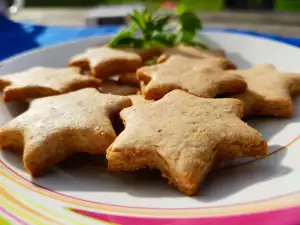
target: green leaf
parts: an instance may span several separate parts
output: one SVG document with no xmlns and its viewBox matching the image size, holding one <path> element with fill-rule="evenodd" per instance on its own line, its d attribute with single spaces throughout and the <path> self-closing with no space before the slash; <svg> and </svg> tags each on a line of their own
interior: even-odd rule
<svg viewBox="0 0 300 225">
<path fill-rule="evenodd" d="M 180 30 L 184 31 L 182 32 L 187 32 L 196 34 L 197 31 L 202 28 L 202 26 L 200 20 L 195 13 L 194 13 L 190 11 L 186 11 L 179 15 L 180 25 Z"/>
<path fill-rule="evenodd" d="M 203 41 L 197 38 L 194 38 L 194 39 L 187 41 L 183 41 L 184 44 L 185 42 L 185 44 L 193 46 L 202 48 L 203 49 L 208 49 L 208 47 L 202 42 Z"/>
<path fill-rule="evenodd" d="M 185 12 L 193 10 L 191 8 L 187 6 L 187 4 L 182 3 L 178 5 L 176 9 L 176 13 L 179 15 L 180 15 Z"/>
<path fill-rule="evenodd" d="M 146 24 L 143 14 L 142 14 L 136 10 L 135 9 L 132 15 L 130 15 L 130 20 L 131 18 L 132 25 L 136 25 L 137 27 L 143 31 L 146 29 Z"/>
<path fill-rule="evenodd" d="M 146 21 L 151 21 L 152 20 L 152 16 L 150 12 L 149 12 L 147 8 L 145 8 L 142 13 L 142 15 L 145 21 L 148 22 Z"/>
<path fill-rule="evenodd" d="M 194 39 L 194 38 L 196 34 L 194 33 L 187 32 L 180 30 L 178 33 L 177 37 L 177 41 L 178 43 L 182 42 L 187 43 L 185 42 L 189 42 Z"/>
<path fill-rule="evenodd" d="M 197 39 L 196 36 L 198 32 L 198 30 L 202 28 L 202 26 L 200 20 L 196 14 L 186 6 L 182 4 L 177 8 L 177 12 L 179 15 L 179 21 L 180 21 L 177 39 L 177 43 L 182 43 L 199 47 L 203 48 L 207 47 L 200 41 L 202 40 Z"/>
<path fill-rule="evenodd" d="M 164 48 L 167 46 L 165 44 L 160 41 L 155 40 L 151 40 L 148 44 L 148 46 L 147 44 L 148 48 Z"/>
<path fill-rule="evenodd" d="M 132 37 L 122 37 L 117 39 L 119 40 L 117 41 L 111 42 L 107 45 L 112 48 L 126 47 L 139 48 L 143 48 L 144 44 L 144 40 Z"/>
<path fill-rule="evenodd" d="M 162 45 L 169 46 L 174 46 L 176 42 L 176 35 L 177 34 L 166 31 L 154 31 L 151 37 L 152 41 L 155 41 L 162 44 Z"/>
<path fill-rule="evenodd" d="M 122 42 L 126 39 L 130 37 L 132 37 L 132 34 L 131 30 L 127 30 L 123 29 L 125 30 L 121 30 L 108 44 L 109 47 L 113 47 L 112 48 L 117 46 L 120 42 Z"/>
<path fill-rule="evenodd" d="M 183 40 L 189 40 L 189 41 L 193 39 L 198 31 L 198 30 L 202 28 L 201 22 L 196 13 L 194 13 L 192 9 L 191 9 L 185 4 L 180 4 L 177 8 L 177 13 L 179 17 L 179 31 L 181 34 Z"/>
<path fill-rule="evenodd" d="M 108 46 L 112 48 L 116 48 L 122 46 L 134 47 L 138 48 L 142 48 L 144 44 L 144 40 L 134 37 L 134 33 L 133 30 L 125 29 L 127 30 L 121 30 L 116 36 L 108 45 Z"/>
<path fill-rule="evenodd" d="M 183 5 L 176 9 L 179 17 L 179 29 L 176 33 L 168 29 L 169 21 L 175 15 L 168 13 L 170 14 L 163 14 L 159 13 L 151 14 L 146 8 L 141 12 L 135 10 L 130 16 L 131 20 L 128 28 L 119 32 L 116 36 L 107 46 L 114 48 L 121 47 L 146 48 L 150 48 L 154 47 L 159 48 L 170 47 L 178 45 L 182 43 L 199 47 L 206 48 L 206 46 L 200 41 L 202 40 L 196 38 L 196 35 L 201 26 L 200 20 L 194 12 Z M 137 37 L 137 31 L 141 31 L 140 32 Z"/>
<path fill-rule="evenodd" d="M 160 16 L 154 17 L 153 21 L 155 30 L 163 30 L 169 22 L 171 18 L 171 16 L 169 15 L 167 16 Z"/>
</svg>

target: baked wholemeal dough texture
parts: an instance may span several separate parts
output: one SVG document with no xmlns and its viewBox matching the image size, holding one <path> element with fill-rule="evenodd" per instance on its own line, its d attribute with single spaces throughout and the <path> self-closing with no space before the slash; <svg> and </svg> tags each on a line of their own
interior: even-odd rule
<svg viewBox="0 0 300 225">
<path fill-rule="evenodd" d="M 130 87 L 132 86 L 118 84 L 116 81 L 106 80 L 105 79 L 100 85 L 98 89 L 101 93 L 108 93 L 118 95 L 130 95 L 135 94 L 137 93 L 139 89 L 135 87 Z"/>
<path fill-rule="evenodd" d="M 129 85 L 137 87 L 141 86 L 140 85 L 140 83 L 138 79 L 137 78 L 136 73 L 126 73 L 124 74 L 120 74 L 118 77 L 118 82 L 121 84 Z"/>
<path fill-rule="evenodd" d="M 139 105 L 153 102 L 153 100 L 148 100 L 144 99 L 142 95 L 129 95 L 126 97 L 129 97 L 131 99 L 132 103 L 132 105 Z"/>
<path fill-rule="evenodd" d="M 214 58 L 202 59 L 193 59 L 186 57 L 177 55 L 171 57 L 164 63 L 151 66 L 146 66 L 137 70 L 137 78 L 145 83 L 147 85 L 141 90 L 146 99 L 152 99 L 156 100 L 162 98 L 167 93 L 175 89 L 181 89 L 200 97 L 214 97 L 219 94 L 234 93 L 239 93 L 244 91 L 247 86 L 243 78 L 239 75 L 228 73 L 224 70 L 232 68 L 232 64 L 225 59 Z"/>
<path fill-rule="evenodd" d="M 129 49 L 127 50 L 131 50 L 137 53 L 142 59 L 144 61 L 150 60 L 161 55 L 163 51 L 163 49 L 159 48 L 144 48 L 146 49 L 141 48 L 141 49 L 136 48 L 134 49 Z"/>
<path fill-rule="evenodd" d="M 163 52 L 158 59 L 158 63 L 161 63 L 166 61 L 170 56 L 177 55 L 183 56 L 191 58 L 201 58 L 199 59 L 216 57 L 221 58 L 225 58 L 225 54 L 224 51 L 218 50 L 205 50 L 198 47 L 189 46 L 185 45 L 179 45 L 179 46 L 171 48 L 164 49 Z"/>
<path fill-rule="evenodd" d="M 38 99 L 32 101 L 28 110 L 11 121 L 0 129 L 0 146 L 2 150 L 8 150 L 18 152 L 23 154 L 23 160 L 25 168 L 32 176 L 36 177 L 41 175 L 47 170 L 73 153 L 78 152 L 86 152 L 92 154 L 104 154 L 108 146 L 113 142 L 116 137 L 115 131 L 112 127 L 110 118 L 122 109 L 131 105 L 131 100 L 126 97 L 99 93 L 95 88 L 88 88 L 62 95 L 42 98 Z"/>
<path fill-rule="evenodd" d="M 14 101 L 22 101 L 27 99 L 43 97 L 62 94 L 84 88 L 89 87 L 96 87 L 100 85 L 100 81 L 93 77 L 83 76 L 79 73 L 79 69 L 75 68 L 53 68 L 39 67 L 35 67 L 21 72 L 12 74 L 4 75 L 0 77 L 0 90 L 3 91 L 3 98 L 5 102 Z"/>
<path fill-rule="evenodd" d="M 267 151 L 267 147 L 266 142 L 261 140 L 260 134 L 257 131 L 250 127 L 239 118 L 243 113 L 243 106 L 241 101 L 234 99 L 206 99 L 197 97 L 180 90 L 174 90 L 158 101 L 148 104 L 138 105 L 122 110 L 120 114 L 125 124 L 125 129 L 116 139 L 108 149 L 107 153 L 108 167 L 109 171 L 130 171 L 146 167 L 158 169 L 162 172 L 163 176 L 168 178 L 170 182 L 177 186 L 181 191 L 187 195 L 192 195 L 196 193 L 198 188 L 206 175 L 219 157 L 229 154 L 229 158 L 238 157 L 242 155 L 251 153 L 251 149 L 256 149 L 253 155 L 257 154 L 259 149 L 259 155 L 265 155 Z"/>
<path fill-rule="evenodd" d="M 104 46 L 100 47 L 90 48 L 85 51 L 85 52 L 77 54 L 71 58 L 69 62 L 69 66 L 73 66 L 81 68 L 82 71 L 91 71 L 91 75 L 101 78 L 106 78 L 112 75 L 133 72 L 135 72 L 137 68 L 142 67 L 143 63 L 141 56 L 132 50 L 122 49 L 114 49 Z"/>
<path fill-rule="evenodd" d="M 259 115 L 281 117 L 290 117 L 292 114 L 293 103 L 292 102 L 292 97 L 300 94 L 300 74 L 281 72 L 277 71 L 273 65 L 269 64 L 263 64 L 246 70 L 242 70 L 232 71 L 232 72 L 240 75 L 244 78 L 247 83 L 248 89 L 243 93 L 230 96 L 236 98 L 243 101 L 245 109 L 245 117 L 255 115 Z"/>
</svg>

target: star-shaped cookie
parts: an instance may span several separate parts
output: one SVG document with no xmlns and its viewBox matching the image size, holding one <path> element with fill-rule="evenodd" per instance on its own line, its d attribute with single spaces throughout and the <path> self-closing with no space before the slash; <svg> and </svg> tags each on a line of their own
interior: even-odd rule
<svg viewBox="0 0 300 225">
<path fill-rule="evenodd" d="M 84 52 L 76 55 L 71 58 L 69 62 L 69 66 L 73 66 L 81 68 L 82 72 L 86 70 L 91 71 L 92 75 L 101 78 L 106 78 L 112 75 L 133 72 L 135 72 L 137 68 L 142 67 L 143 63 L 141 56 L 137 53 L 132 50 L 128 49 L 113 49 L 106 46 L 90 48 Z"/>
<path fill-rule="evenodd" d="M 93 77 L 87 76 L 83 76 L 79 73 L 79 69 L 75 68 L 53 68 L 39 67 L 35 67 L 22 72 L 6 75 L 0 76 L 0 90 L 3 91 L 3 98 L 5 102 L 14 101 L 20 101 L 28 99 L 62 94 L 84 88 L 89 87 L 97 87 L 100 85 L 100 81 Z"/>
<path fill-rule="evenodd" d="M 148 100 L 144 99 L 142 95 L 128 95 L 127 98 L 128 96 L 131 100 L 132 101 L 132 105 L 135 105 L 133 106 L 138 105 L 145 104 L 153 102 L 153 100 Z"/>
<path fill-rule="evenodd" d="M 104 80 L 100 85 L 98 89 L 101 93 L 108 93 L 118 95 L 130 95 L 135 94 L 138 92 L 138 88 L 129 86 L 127 85 L 123 85 L 119 84 L 115 81 L 109 80 Z"/>
<path fill-rule="evenodd" d="M 99 93 L 95 88 L 88 88 L 66 94 L 38 99 L 32 101 L 28 110 L 11 121 L 0 129 L 0 145 L 1 149 L 23 153 L 24 166 L 31 175 L 35 177 L 42 175 L 45 171 L 75 152 L 86 152 L 92 154 L 104 154 L 108 146 L 113 142 L 116 137 L 115 131 L 112 127 L 110 119 L 122 109 L 131 105 L 131 100 L 126 97 Z"/>
<path fill-rule="evenodd" d="M 163 49 L 159 48 L 152 48 L 142 49 L 144 48 L 139 49 L 135 48 L 137 49 L 127 49 L 135 52 L 138 54 L 139 54 L 143 61 L 145 61 L 153 59 L 155 57 L 157 57 L 161 55 L 163 51 Z"/>
<path fill-rule="evenodd" d="M 292 114 L 292 97 L 300 94 L 300 74 L 293 73 L 281 72 L 277 71 L 273 65 L 269 64 L 266 64 L 258 66 L 246 70 L 242 70 L 232 71 L 232 74 L 236 73 L 240 75 L 244 78 L 247 83 L 248 87 L 244 93 L 233 95 L 230 97 L 236 98 L 243 101 L 245 109 L 245 117 L 253 115 L 259 115 L 281 117 L 290 117 Z"/>
<path fill-rule="evenodd" d="M 125 129 L 116 139 L 107 151 L 108 169 L 112 171 L 130 171 L 146 167 L 158 169 L 162 172 L 163 176 L 168 178 L 170 182 L 177 186 L 182 192 L 188 195 L 195 194 L 199 186 L 213 165 L 217 158 L 219 153 L 240 156 L 245 152 L 250 153 L 253 147 L 257 153 L 259 148 L 260 155 L 265 155 L 267 150 L 266 142 L 261 140 L 261 136 L 257 131 L 250 127 L 239 118 L 243 112 L 243 106 L 241 101 L 234 99 L 207 99 L 194 96 L 180 90 L 174 90 L 158 101 L 146 104 L 133 106 L 121 111 L 121 116 L 125 124 Z"/>
<path fill-rule="evenodd" d="M 223 51 L 219 50 L 206 50 L 196 47 L 185 45 L 179 45 L 179 46 L 171 48 L 167 48 L 163 50 L 163 52 L 158 59 L 158 63 L 161 63 L 166 61 L 170 56 L 175 55 L 179 55 L 192 58 L 210 58 L 212 57 L 225 58 L 225 54 Z"/>
<path fill-rule="evenodd" d="M 137 78 L 136 73 L 126 73 L 124 74 L 120 74 L 118 77 L 118 82 L 121 84 L 129 85 L 137 87 L 141 86 L 140 85 L 140 83 L 138 79 Z"/>
<path fill-rule="evenodd" d="M 146 84 L 143 93 L 146 99 L 159 99 L 172 90 L 177 89 L 181 89 L 200 97 L 207 97 L 209 98 L 228 93 L 239 93 L 244 91 L 247 87 L 246 83 L 242 77 L 238 75 L 228 73 L 224 70 L 232 68 L 232 64 L 225 59 L 218 58 L 196 59 L 177 55 L 171 57 L 164 63 L 151 66 L 146 66 L 137 70 L 137 78 Z"/>
</svg>

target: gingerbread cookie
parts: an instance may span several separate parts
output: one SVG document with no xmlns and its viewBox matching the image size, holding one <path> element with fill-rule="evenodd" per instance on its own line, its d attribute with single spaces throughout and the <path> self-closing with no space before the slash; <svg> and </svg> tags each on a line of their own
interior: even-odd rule
<svg viewBox="0 0 300 225">
<path fill-rule="evenodd" d="M 152 100 L 148 100 L 144 99 L 142 95 L 129 95 L 126 97 L 129 97 L 131 99 L 132 103 L 132 105 L 139 105 L 153 102 Z"/>
<path fill-rule="evenodd" d="M 156 65 L 143 67 L 137 70 L 137 78 L 146 84 L 143 93 L 146 99 L 159 99 L 169 92 L 175 89 L 181 89 L 200 97 L 214 97 L 218 95 L 229 93 L 239 93 L 244 91 L 247 87 L 246 83 L 242 77 L 234 74 L 226 73 L 226 70 L 234 67 L 230 62 L 224 59 L 215 58 L 199 59 L 194 59 L 177 55 L 171 57 L 164 63 Z"/>
<path fill-rule="evenodd" d="M 248 86 L 247 90 L 243 93 L 230 96 L 236 98 L 244 102 L 245 109 L 245 116 L 258 115 L 281 117 L 290 117 L 292 114 L 292 96 L 299 95 L 300 93 L 300 74 L 281 72 L 277 71 L 273 65 L 269 64 L 265 64 L 246 70 L 242 70 L 232 71 L 232 74 L 237 74 L 242 76 L 246 81 Z"/>
<path fill-rule="evenodd" d="M 69 62 L 69 66 L 73 66 L 81 68 L 82 72 L 86 70 L 91 71 L 92 75 L 101 78 L 106 78 L 112 75 L 131 72 L 135 72 L 137 68 L 142 67 L 143 63 L 141 56 L 132 50 L 118 49 L 114 49 L 104 46 L 101 47 L 91 48 L 82 53 L 76 55 L 71 58 Z"/>
<path fill-rule="evenodd" d="M 113 117 L 112 120 L 112 124 L 117 134 L 119 134 L 124 130 L 124 126 L 123 122 L 118 114 L 117 116 Z M 139 105 L 154 102 L 151 100 L 146 100 L 140 95 L 127 95 L 127 97 L 131 99 L 132 105 Z"/>
<path fill-rule="evenodd" d="M 93 77 L 82 76 L 77 68 L 55 68 L 36 67 L 29 69 L 22 72 L 6 75 L 0 77 L 0 90 L 3 91 L 3 98 L 5 102 L 14 101 L 20 101 L 28 99 L 62 94 L 84 88 L 89 87 L 96 87 L 100 85 L 100 81 Z"/>
<path fill-rule="evenodd" d="M 224 51 L 218 50 L 204 50 L 200 48 L 191 46 L 183 45 L 176 46 L 178 47 L 164 49 L 162 55 L 161 54 L 157 61 L 160 63 L 165 62 L 170 56 L 175 55 L 179 55 L 191 58 L 201 58 L 199 59 L 216 57 L 221 58 L 225 58 L 225 54 Z"/>
<path fill-rule="evenodd" d="M 47 170 L 73 153 L 78 152 L 86 152 L 92 154 L 105 154 L 107 147 L 113 142 L 116 137 L 115 131 L 112 127 L 110 118 L 122 109 L 131 105 L 131 100 L 126 97 L 99 93 L 95 88 L 88 88 L 66 94 L 38 99 L 32 101 L 28 110 L 8 123 L 0 129 L 0 145 L 1 149 L 23 153 L 24 166 L 31 175 L 35 177 L 43 174 Z"/>
<path fill-rule="evenodd" d="M 123 74 L 120 74 L 118 77 L 118 82 L 121 84 L 129 85 L 137 87 L 141 86 L 140 85 L 140 83 L 136 76 L 136 73 L 127 73 Z"/>
<path fill-rule="evenodd" d="M 153 59 L 154 57 L 158 57 L 159 56 L 163 53 L 163 49 L 155 48 L 151 48 L 147 49 L 131 49 L 138 54 L 139 54 L 143 61 L 145 61 Z"/>
<path fill-rule="evenodd" d="M 233 99 L 206 99 L 197 97 L 180 90 L 175 90 L 168 94 L 160 100 L 152 103 L 134 106 L 121 111 L 121 116 L 125 123 L 125 129 L 116 139 L 107 151 L 108 167 L 109 171 L 132 171 L 141 168 L 148 167 L 158 169 L 162 172 L 163 176 L 168 178 L 170 182 L 177 186 L 181 191 L 187 195 L 191 195 L 195 194 L 198 188 L 218 157 L 218 154 L 224 155 L 229 152 L 231 158 L 234 152 L 237 157 L 245 153 L 249 155 L 253 147 L 257 153 L 260 148 L 259 155 L 265 155 L 267 150 L 266 142 L 261 140 L 260 134 L 241 120 L 240 117 L 243 112 L 243 105 L 239 100 Z"/>
<path fill-rule="evenodd" d="M 137 93 L 139 89 L 137 88 L 126 85 L 121 85 L 114 81 L 108 80 L 102 82 L 98 89 L 101 93 L 108 93 L 116 95 L 130 95 L 135 94 Z"/>
<path fill-rule="evenodd" d="M 119 134 L 124 130 L 124 126 L 123 122 L 118 114 L 117 116 L 113 117 L 112 120 L 112 124 L 117 134 Z M 132 105 L 138 105 L 145 104 L 153 102 L 152 100 L 146 100 L 140 95 L 127 95 L 127 97 L 131 99 Z"/>
</svg>

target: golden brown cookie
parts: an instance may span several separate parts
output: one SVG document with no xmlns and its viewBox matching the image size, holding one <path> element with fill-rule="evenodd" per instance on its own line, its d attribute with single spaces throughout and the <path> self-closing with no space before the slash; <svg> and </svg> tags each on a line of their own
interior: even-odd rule
<svg viewBox="0 0 300 225">
<path fill-rule="evenodd" d="M 76 55 L 71 58 L 69 62 L 69 66 L 81 67 L 82 72 L 86 70 L 91 71 L 92 75 L 101 78 L 105 78 L 112 75 L 124 73 L 135 72 L 137 68 L 142 67 L 143 63 L 141 56 L 132 50 L 118 49 L 113 49 L 105 46 L 101 46 L 103 47 L 89 48 L 84 52 Z"/>
<path fill-rule="evenodd" d="M 149 49 L 133 49 L 133 51 L 140 55 L 143 61 L 151 60 L 152 58 L 160 56 L 163 52 L 163 50 L 158 48 L 151 48 Z"/>
<path fill-rule="evenodd" d="M 258 115 L 270 116 L 283 117 L 290 117 L 292 114 L 292 96 L 299 95 L 300 93 L 300 74 L 281 72 L 277 71 L 273 65 L 269 64 L 265 64 L 246 70 L 242 70 L 232 71 L 232 74 L 238 74 L 242 76 L 246 81 L 248 86 L 247 90 L 243 93 L 230 96 L 236 98 L 244 102 L 245 109 L 245 116 Z"/>
<path fill-rule="evenodd" d="M 97 87 L 100 85 L 100 81 L 94 77 L 82 76 L 77 68 L 55 68 L 37 67 L 32 68 L 22 72 L 6 75 L 0 76 L 0 90 L 3 91 L 3 98 L 5 102 L 14 101 L 20 101 L 28 99 L 62 94 L 84 88 L 89 87 Z"/>
<path fill-rule="evenodd" d="M 0 129 L 0 145 L 1 149 L 23 153 L 23 157 L 24 165 L 28 172 L 34 177 L 42 175 L 45 171 L 75 152 L 86 152 L 92 154 L 104 154 L 108 146 L 113 142 L 116 137 L 115 131 L 112 127 L 110 118 L 122 109 L 131 105 L 131 100 L 126 97 L 99 93 L 95 88 L 88 88 L 66 94 L 38 99 L 32 101 L 28 110 L 8 123 Z"/>
<path fill-rule="evenodd" d="M 170 56 L 175 55 L 179 55 L 192 58 L 201 58 L 199 59 L 215 57 L 221 58 L 225 58 L 225 54 L 224 51 L 218 50 L 204 50 L 200 48 L 191 46 L 183 45 L 179 45 L 179 46 L 171 48 L 164 49 L 163 52 L 158 59 L 158 63 L 161 63 L 166 61 Z"/>
<path fill-rule="evenodd" d="M 191 195 L 195 194 L 199 186 L 213 165 L 219 153 L 224 155 L 228 152 L 231 158 L 233 152 L 238 157 L 244 154 L 245 151 L 248 156 L 252 148 L 261 150 L 259 155 L 265 155 L 267 150 L 267 146 L 265 142 L 261 140 L 260 134 L 241 120 L 240 117 L 243 112 L 243 105 L 239 100 L 233 99 L 207 99 L 196 97 L 180 90 L 174 90 L 158 101 L 152 103 L 134 106 L 127 109 L 122 110 L 120 114 L 125 123 L 125 129 L 116 139 L 107 151 L 108 166 L 109 171 L 132 171 L 141 168 L 149 167 L 157 169 L 184 193 L 187 195 Z"/>
<path fill-rule="evenodd" d="M 218 95 L 229 93 L 239 93 L 244 91 L 247 87 L 246 83 L 242 77 L 234 74 L 226 73 L 226 69 L 232 68 L 232 64 L 227 60 L 218 58 L 194 59 L 177 55 L 171 57 L 164 63 L 151 66 L 146 66 L 137 70 L 137 78 L 146 84 L 143 93 L 146 99 L 160 99 L 167 93 L 175 89 L 181 89 L 200 97 L 214 97 Z"/>
<path fill-rule="evenodd" d="M 118 84 L 117 82 L 109 80 L 104 80 L 100 85 L 98 89 L 101 93 L 108 93 L 116 95 L 130 95 L 135 94 L 137 93 L 139 89 L 135 87 L 130 87 L 132 86 Z"/>
<path fill-rule="evenodd" d="M 112 48 L 114 49 L 118 49 L 136 53 L 140 56 L 143 61 L 146 61 L 159 56 L 163 53 L 163 49 L 159 48 Z"/>
<path fill-rule="evenodd" d="M 129 85 L 137 87 L 141 86 L 140 85 L 140 83 L 136 76 L 136 73 L 127 73 L 123 74 L 120 74 L 118 77 L 118 82 L 121 84 Z"/>
<path fill-rule="evenodd" d="M 117 134 L 119 134 L 124 130 L 124 126 L 123 122 L 120 117 L 121 116 L 117 115 L 116 116 L 112 118 L 112 124 Z M 151 100 L 146 100 L 140 95 L 127 95 L 127 97 L 131 99 L 132 105 L 139 105 L 154 102 Z"/>
<path fill-rule="evenodd" d="M 153 100 L 149 100 L 143 99 L 145 98 L 141 95 L 130 95 L 126 96 L 129 97 L 131 99 L 132 103 L 132 105 L 139 105 L 153 102 Z"/>
</svg>

